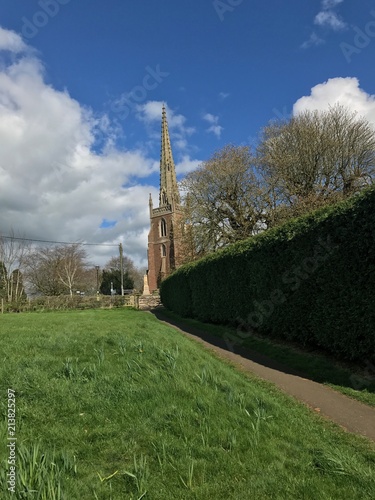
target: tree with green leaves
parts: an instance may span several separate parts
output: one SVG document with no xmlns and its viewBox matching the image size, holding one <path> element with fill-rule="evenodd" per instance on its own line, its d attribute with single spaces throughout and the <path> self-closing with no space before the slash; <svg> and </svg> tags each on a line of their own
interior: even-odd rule
<svg viewBox="0 0 375 500">
<path fill-rule="evenodd" d="M 107 263 L 102 271 L 100 293 L 104 295 L 111 295 L 111 284 L 116 295 L 121 295 L 121 270 L 120 257 L 112 257 Z M 133 289 L 137 272 L 133 262 L 130 258 L 123 256 L 123 285 L 124 289 Z"/>
</svg>

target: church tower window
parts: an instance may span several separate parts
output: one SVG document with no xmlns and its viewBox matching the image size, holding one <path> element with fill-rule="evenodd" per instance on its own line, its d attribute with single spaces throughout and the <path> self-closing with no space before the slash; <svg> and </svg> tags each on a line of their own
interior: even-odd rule
<svg viewBox="0 0 375 500">
<path fill-rule="evenodd" d="M 167 224 L 165 218 L 161 219 L 160 228 L 160 235 L 163 237 L 167 236 Z"/>
</svg>

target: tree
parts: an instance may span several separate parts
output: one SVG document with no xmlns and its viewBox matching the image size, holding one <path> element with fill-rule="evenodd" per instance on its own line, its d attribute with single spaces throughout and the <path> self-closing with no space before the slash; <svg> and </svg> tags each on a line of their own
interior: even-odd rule
<svg viewBox="0 0 375 500">
<path fill-rule="evenodd" d="M 245 146 L 229 145 L 218 151 L 207 161 L 202 163 L 198 169 L 188 174 L 181 183 L 182 191 L 189 194 L 185 199 L 185 219 L 182 231 L 182 247 L 189 256 L 184 260 L 189 260 L 191 255 L 201 256 L 205 254 L 216 250 L 230 243 L 246 238 L 260 230 L 264 216 L 264 206 L 263 191 L 255 167 L 255 160 L 249 148 Z"/>
<path fill-rule="evenodd" d="M 7 295 L 6 292 L 7 274 L 7 270 L 5 266 L 4 262 L 0 261 L 0 299 L 5 299 Z"/>
<path fill-rule="evenodd" d="M 74 289 L 78 286 L 81 279 L 82 281 L 84 271 L 87 265 L 86 262 L 87 254 L 80 243 L 61 246 L 56 248 L 56 256 L 59 262 L 57 269 L 57 274 L 60 281 L 72 297 Z"/>
<path fill-rule="evenodd" d="M 23 280 L 23 273 L 18 269 L 12 270 L 11 276 L 9 281 L 8 296 L 8 302 L 24 302 L 27 297 L 24 287 Z"/>
<path fill-rule="evenodd" d="M 111 295 L 111 283 L 113 284 L 113 288 L 116 294 L 121 295 L 121 272 L 120 257 L 113 257 L 108 261 L 103 270 L 102 275 L 102 279 L 100 291 L 103 295 Z M 137 270 L 133 262 L 129 257 L 123 256 L 123 285 L 124 289 L 134 289 L 135 287 L 140 290 L 143 283 L 143 277 L 140 271 Z"/>
<path fill-rule="evenodd" d="M 264 129 L 258 151 L 258 160 L 268 192 L 268 222 L 272 225 L 286 218 L 334 201 L 341 197 L 349 196 L 374 181 L 375 155 L 375 132 L 370 123 L 339 104 L 326 111 L 307 111 L 284 122 L 273 122 Z"/>
<path fill-rule="evenodd" d="M 82 279 L 87 265 L 86 258 L 86 253 L 80 243 L 68 245 L 62 245 L 50 248 L 48 247 L 35 248 L 26 259 L 25 266 L 27 280 L 31 285 L 34 292 L 49 296 L 62 295 L 68 293 L 72 296 L 74 291 L 80 288 L 80 282 Z"/>
<path fill-rule="evenodd" d="M 23 284 L 23 277 L 21 271 L 24 265 L 30 248 L 28 243 L 21 238 L 15 237 L 13 233 L 8 237 L 0 237 L 0 297 L 5 299 L 8 302 L 17 302 L 25 299 L 26 295 Z"/>
<path fill-rule="evenodd" d="M 97 270 L 96 266 L 92 266 L 84 269 L 80 276 L 79 287 L 80 291 L 86 294 L 91 295 L 96 295 L 97 290 L 99 290 L 102 278 L 102 273 L 99 267 Z"/>
</svg>

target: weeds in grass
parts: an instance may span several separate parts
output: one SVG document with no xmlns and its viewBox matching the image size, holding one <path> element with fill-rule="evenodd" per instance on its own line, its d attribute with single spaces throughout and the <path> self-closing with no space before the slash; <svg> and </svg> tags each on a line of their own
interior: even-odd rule
<svg viewBox="0 0 375 500">
<path fill-rule="evenodd" d="M 253 414 L 255 417 L 255 421 L 251 421 L 250 424 L 253 431 L 254 439 L 254 444 L 258 446 L 260 434 L 260 427 L 262 422 L 265 422 L 273 417 L 271 415 L 267 415 L 267 411 L 265 405 L 263 401 L 257 398 L 257 407 L 253 410 Z M 251 418 L 254 418 L 246 408 L 244 410 L 247 415 Z"/>
<path fill-rule="evenodd" d="M 103 348 L 99 348 L 101 349 L 94 349 L 95 352 L 97 357 L 99 367 L 100 366 L 101 366 L 104 361 L 104 359 L 105 357 Z"/>
<path fill-rule="evenodd" d="M 102 477 L 98 471 L 97 473 L 99 478 L 102 483 L 106 481 L 107 481 L 112 478 L 116 475 L 118 474 L 118 470 L 115 471 L 115 472 L 106 477 Z"/>
<path fill-rule="evenodd" d="M 183 477 L 179 474 L 179 477 L 182 483 L 186 489 L 192 489 L 193 485 L 194 464 L 195 463 L 193 458 L 190 458 L 188 467 L 188 471 L 186 481 L 185 481 Z"/>
<path fill-rule="evenodd" d="M 210 425 L 209 421 L 205 418 L 204 417 L 200 423 L 201 437 L 203 446 L 206 447 L 209 445 L 209 440 L 208 440 L 210 433 Z"/>
<path fill-rule="evenodd" d="M 236 430 L 229 430 L 227 434 L 226 442 L 223 448 L 228 451 L 232 451 L 235 447 L 237 443 L 237 434 Z"/>
<path fill-rule="evenodd" d="M 119 350 L 120 354 L 124 356 L 125 355 L 127 354 L 127 348 L 126 343 L 122 338 L 119 343 Z"/>
<path fill-rule="evenodd" d="M 135 344 L 135 348 L 136 352 L 140 353 L 141 355 L 144 351 L 144 344 L 143 342 L 139 342 Z"/>
<path fill-rule="evenodd" d="M 363 476 L 364 479 L 373 477 L 373 472 L 370 465 L 367 470 L 362 467 L 358 467 L 358 463 L 355 456 L 340 452 L 336 450 L 326 451 L 320 449 L 316 449 L 311 452 L 312 458 L 310 465 L 322 474 L 333 475 L 338 475 L 354 477 Z"/>
<path fill-rule="evenodd" d="M 133 460 L 133 472 L 127 471 L 123 473 L 133 479 L 137 490 L 137 494 L 141 494 L 141 498 L 148 492 L 145 490 L 149 476 L 149 468 L 147 462 L 147 457 L 141 454 L 138 460 L 135 454 Z"/>
<path fill-rule="evenodd" d="M 166 350 L 160 349 L 160 351 L 164 360 L 166 361 L 166 365 L 172 369 L 173 370 L 177 369 L 176 368 L 176 362 L 179 355 L 179 353 L 178 346 L 176 346 L 175 350 Z"/>
<path fill-rule="evenodd" d="M 114 499 L 112 495 L 112 490 L 113 490 L 111 481 L 107 482 L 109 483 L 105 483 L 108 488 L 108 490 L 106 487 L 106 493 L 105 491 L 106 496 L 106 500 L 114 500 Z M 95 500 L 99 500 L 99 498 L 96 491 L 94 490 L 93 489 L 93 493 Z M 103 481 L 100 482 L 105 482 L 105 480 Z"/>
<path fill-rule="evenodd" d="M 90 365 L 88 365 L 84 367 L 81 371 L 80 375 L 79 375 L 82 380 L 82 381 L 86 382 L 91 380 L 95 380 L 97 377 L 97 371 L 98 373 L 97 366 L 94 364 Z"/>
<path fill-rule="evenodd" d="M 78 362 L 78 358 L 76 358 L 75 363 L 74 363 L 73 359 L 68 357 L 65 361 L 62 370 L 62 376 L 68 379 L 72 379 L 76 377 L 78 373 L 78 367 L 77 369 Z"/>
<path fill-rule="evenodd" d="M 6 389 L 12 386 L 18 393 L 17 443 L 26 443 L 31 457 L 23 459 L 27 466 L 35 461 L 34 476 L 44 469 L 45 483 L 55 481 L 55 486 L 43 485 L 44 497 L 25 491 L 18 479 L 17 494 L 8 498 L 1 488 L 0 500 L 81 500 L 136 500 L 150 498 L 161 500 L 196 498 L 227 500 L 242 498 L 319 498 L 372 499 L 375 483 L 373 448 L 363 440 L 337 430 L 267 384 L 245 376 L 175 331 L 159 323 L 150 315 L 142 312 L 113 310 L 89 312 L 56 313 L 27 315 L 27 323 L 18 315 L 1 317 L 0 347 L 12 345 L 12 368 L 0 366 L 0 410 L 6 417 Z M 32 459 L 31 447 L 37 432 L 51 451 L 48 455 L 41 445 Z M 7 449 L 0 445 L 0 473 L 3 487 Z M 7 428 L 4 417 L 0 422 L 0 438 L 6 444 Z M 78 475 L 75 458 L 68 450 L 79 448 Z M 138 325 L 141 314 L 148 329 L 139 331 Z M 314 454 L 309 450 L 323 450 Z"/>
<path fill-rule="evenodd" d="M 87 382 L 96 379 L 98 374 L 98 367 L 100 367 L 102 361 L 98 361 L 98 365 L 94 363 L 86 365 L 81 369 L 78 364 L 79 358 L 75 358 L 73 361 L 72 358 L 66 358 L 60 373 L 58 375 L 70 380 L 73 380 Z"/>
<path fill-rule="evenodd" d="M 34 500 L 62 500 L 65 498 L 64 493 L 64 481 L 68 475 L 73 476 L 77 474 L 77 469 L 76 456 L 64 451 L 60 453 L 43 451 L 40 443 L 33 444 L 29 447 L 22 443 L 17 446 L 17 457 L 16 480 L 18 495 L 20 499 L 32 498 Z M 7 464 L 0 472 L 0 487 L 1 491 L 7 491 Z"/>
<path fill-rule="evenodd" d="M 164 471 L 168 461 L 165 443 L 163 441 L 161 447 L 162 445 L 161 453 L 158 452 L 158 448 L 156 444 L 152 443 L 153 448 L 155 449 L 158 462 L 163 476 L 164 476 Z"/>
<path fill-rule="evenodd" d="M 206 369 L 206 367 L 203 367 L 200 374 L 199 373 L 195 373 L 196 379 L 197 377 L 201 385 L 211 385 L 215 387 L 216 390 L 219 382 L 217 378 L 211 371 Z"/>
</svg>

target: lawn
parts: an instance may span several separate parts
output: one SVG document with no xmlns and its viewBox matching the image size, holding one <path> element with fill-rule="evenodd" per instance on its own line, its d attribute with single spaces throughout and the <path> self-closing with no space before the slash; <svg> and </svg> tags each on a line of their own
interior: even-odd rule
<svg viewBox="0 0 375 500">
<path fill-rule="evenodd" d="M 237 347 L 241 346 L 265 355 L 272 359 L 277 361 L 288 367 L 296 370 L 307 378 L 326 385 L 352 398 L 371 406 L 375 407 L 375 367 L 368 359 L 364 360 L 361 366 L 352 363 L 339 361 L 321 351 L 309 352 L 307 348 L 303 350 L 302 346 L 297 346 L 286 341 L 282 343 L 280 339 L 271 339 L 252 333 L 239 331 L 228 326 L 214 325 L 192 319 L 182 318 L 170 311 L 164 309 L 160 312 L 166 317 L 170 319 L 226 340 L 227 347 L 235 351 Z"/>
<path fill-rule="evenodd" d="M 253 499 L 371 499 L 375 490 L 375 446 L 361 438 L 347 434 L 286 396 L 269 384 L 236 371 L 232 366 L 216 358 L 199 345 L 159 322 L 150 313 L 129 310 L 96 310 L 92 311 L 17 314 L 0 316 L 0 407 L 4 417 L 1 422 L 0 471 L 0 498 L 34 499 L 99 500 L 155 499 L 166 500 L 200 499 L 204 500 Z M 16 454 L 17 458 L 16 495 L 7 495 L 6 464 L 9 452 L 7 445 L 7 390 L 16 390 Z"/>
</svg>

